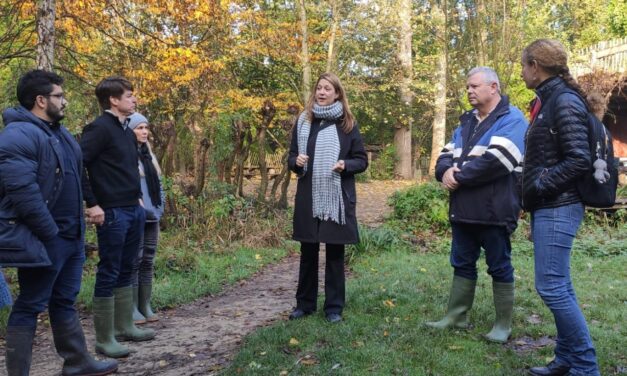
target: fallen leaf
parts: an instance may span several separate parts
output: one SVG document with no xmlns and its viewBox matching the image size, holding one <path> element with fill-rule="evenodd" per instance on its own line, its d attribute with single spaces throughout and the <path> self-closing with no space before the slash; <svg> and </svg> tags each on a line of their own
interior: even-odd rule
<svg viewBox="0 0 627 376">
<path fill-rule="evenodd" d="M 426 273 L 427 271 L 428 270 L 424 268 L 420 268 L 420 272 Z"/>
<path fill-rule="evenodd" d="M 341 367 L 341 364 L 339 363 L 335 364 L 331 367 L 331 370 L 333 370 L 337 369 Z"/>
<path fill-rule="evenodd" d="M 188 353 L 189 357 L 193 358 L 197 356 L 196 355 L 195 353 L 189 353 L 189 355 Z"/>
<path fill-rule="evenodd" d="M 164 360 L 160 360 L 158 363 L 159 367 L 163 368 L 163 367 L 167 366 L 167 362 Z"/>
<path fill-rule="evenodd" d="M 295 346 L 299 345 L 299 341 L 295 338 L 292 337 L 289 342 L 289 343 L 291 346 Z"/>
<path fill-rule="evenodd" d="M 262 258 L 263 257 L 259 254 L 255 254 L 255 259 L 257 260 L 261 260 Z"/>
<path fill-rule="evenodd" d="M 393 301 L 388 299 L 384 301 L 384 305 L 385 305 L 390 308 L 392 308 L 396 306 L 394 302 Z"/>
<path fill-rule="evenodd" d="M 279 376 L 286 376 L 290 373 L 286 370 L 282 370 L 281 372 L 280 370 Z"/>
<path fill-rule="evenodd" d="M 453 345 L 447 347 L 451 350 L 462 350 L 463 348 L 463 346 Z"/>
<path fill-rule="evenodd" d="M 533 314 L 529 316 L 526 321 L 532 324 L 540 324 L 542 321 L 539 315 L 535 314 Z"/>
<path fill-rule="evenodd" d="M 364 346 L 364 342 L 362 341 L 355 341 L 351 344 L 353 344 L 353 347 L 362 347 Z"/>
<path fill-rule="evenodd" d="M 268 353 L 264 351 L 264 352 L 259 353 L 261 354 L 259 355 L 264 356 Z"/>
<path fill-rule="evenodd" d="M 390 334 L 389 333 L 386 329 L 383 333 L 383 336 L 386 337 Z"/>
</svg>

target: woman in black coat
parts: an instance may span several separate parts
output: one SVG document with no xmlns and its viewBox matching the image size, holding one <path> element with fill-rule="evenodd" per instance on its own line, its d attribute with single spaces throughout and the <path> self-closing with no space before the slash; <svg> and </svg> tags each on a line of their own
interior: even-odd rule
<svg viewBox="0 0 627 376">
<path fill-rule="evenodd" d="M 293 239 L 301 242 L 301 254 L 298 286 L 296 295 L 297 303 L 296 309 L 290 314 L 290 319 L 298 319 L 313 313 L 317 307 L 318 275 L 318 256 L 320 243 L 326 243 L 325 292 L 324 312 L 329 322 L 341 322 L 345 299 L 344 251 L 345 244 L 354 244 L 359 242 L 356 212 L 355 174 L 365 171 L 368 163 L 361 135 L 350 110 L 345 92 L 337 76 L 331 73 L 324 73 L 319 78 L 304 111 L 300 115 L 293 133 L 288 162 L 289 168 L 299 176 L 298 180 L 293 223 Z"/>
<path fill-rule="evenodd" d="M 526 135 L 526 147 L 522 178 L 523 206 L 531 215 L 532 238 L 534 245 L 535 288 L 554 316 L 557 332 L 554 360 L 545 366 L 531 367 L 528 374 L 540 376 L 579 375 L 596 376 L 600 375 L 593 342 L 574 290 L 570 273 L 570 258 L 574 239 L 584 216 L 584 206 L 575 184 L 592 167 L 588 137 L 588 111 L 585 96 L 571 74 L 567 65 L 567 54 L 563 45 L 556 40 L 538 39 L 523 50 L 521 76 L 528 88 L 535 90 L 537 96 L 532 105 L 531 122 Z"/>
</svg>

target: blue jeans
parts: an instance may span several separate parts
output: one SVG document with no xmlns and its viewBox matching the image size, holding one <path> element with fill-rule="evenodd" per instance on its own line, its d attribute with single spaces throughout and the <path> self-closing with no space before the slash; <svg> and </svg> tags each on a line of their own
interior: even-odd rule
<svg viewBox="0 0 627 376">
<path fill-rule="evenodd" d="M 138 255 L 133 267 L 132 281 L 134 287 L 141 285 L 151 285 L 153 280 L 154 270 L 154 261 L 158 244 L 160 231 L 159 226 L 159 222 L 153 221 L 147 221 L 144 228 L 144 232 L 140 243 Z"/>
<path fill-rule="evenodd" d="M 96 276 L 94 297 L 113 297 L 113 289 L 123 287 L 131 286 L 132 269 L 137 256 L 144 229 L 145 215 L 144 209 L 139 205 L 132 206 L 111 208 L 105 209 L 105 222 L 97 228 L 97 233 L 100 259 Z"/>
<path fill-rule="evenodd" d="M 553 314 L 557 329 L 557 337 L 555 351 L 555 361 L 560 364 L 570 365 L 572 375 L 599 375 L 599 371 L 594 347 L 587 326 L 585 319 L 580 309 L 572 284 L 570 274 L 570 256 L 573 242 L 584 215 L 584 207 L 580 202 L 554 208 L 538 209 L 531 213 L 531 221 L 535 260 L 535 282 L 536 290 Z"/>
<path fill-rule="evenodd" d="M 452 223 L 452 241 L 450 262 L 454 269 L 454 275 L 471 280 L 477 280 L 478 276 L 476 263 L 480 256 L 481 248 L 485 250 L 488 272 L 496 282 L 509 283 L 514 282 L 514 269 L 511 263 L 511 249 L 510 236 L 505 226 Z"/>
<path fill-rule="evenodd" d="M 82 238 L 76 239 L 66 239 L 58 236 L 44 243 L 52 264 L 46 267 L 30 268 L 18 268 L 18 279 L 20 291 L 11 312 L 8 322 L 8 326 L 17 326 L 36 327 L 38 314 L 48 308 L 51 323 L 66 321 L 77 313 L 74 304 L 80 290 L 83 267 L 85 259 L 84 242 Z"/>
</svg>

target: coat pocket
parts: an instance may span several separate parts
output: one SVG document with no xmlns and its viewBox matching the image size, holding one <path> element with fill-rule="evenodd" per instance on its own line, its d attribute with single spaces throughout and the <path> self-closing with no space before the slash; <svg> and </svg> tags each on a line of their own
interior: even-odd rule
<svg viewBox="0 0 627 376">
<path fill-rule="evenodd" d="M 43 244 L 28 228 L 25 224 L 14 218 L 0 218 L 0 264 L 4 267 L 38 267 L 49 266 L 51 263 L 46 250 Z"/>
</svg>

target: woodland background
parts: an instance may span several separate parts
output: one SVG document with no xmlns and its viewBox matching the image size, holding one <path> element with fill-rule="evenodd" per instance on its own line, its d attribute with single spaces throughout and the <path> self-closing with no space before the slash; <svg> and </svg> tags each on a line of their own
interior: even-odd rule
<svg viewBox="0 0 627 376">
<path fill-rule="evenodd" d="M 232 192 L 234 197 L 242 196 L 246 164 L 258 165 L 261 179 L 256 196 L 261 201 L 287 206 L 288 171 L 268 169 L 268 165 L 282 165 L 292 126 L 318 75 L 325 71 L 336 72 L 345 84 L 352 108 L 366 140 L 378 154 L 369 177 L 414 179 L 418 166 L 440 151 L 463 109 L 469 108 L 465 95 L 465 73 L 476 65 L 491 65 L 500 75 L 503 90 L 515 105 L 525 109 L 533 94 L 520 79 L 520 54 L 529 41 L 542 37 L 559 38 L 572 52 L 603 40 L 627 36 L 627 3 L 623 0 L 476 0 L 295 0 L 143 0 L 0 0 L 0 107 L 15 105 L 15 85 L 20 73 L 37 66 L 55 70 L 66 78 L 65 90 L 69 103 L 65 123 L 76 134 L 100 112 L 94 94 L 95 83 L 109 75 L 124 75 L 134 83 L 140 110 L 152 121 L 153 145 L 168 180 L 170 222 L 195 222 L 195 203 L 210 199 L 214 190 Z"/>
</svg>

